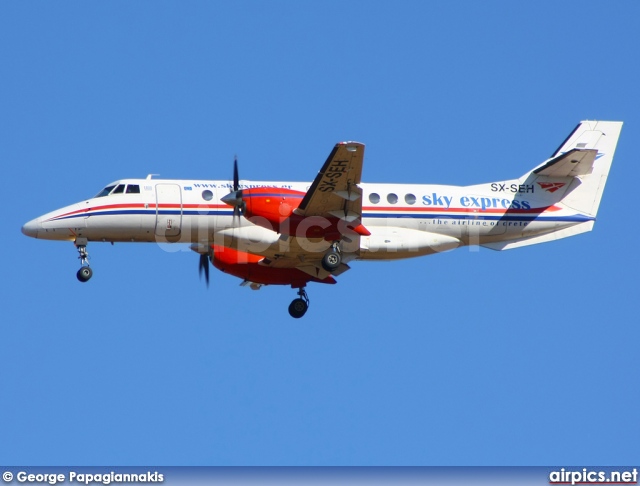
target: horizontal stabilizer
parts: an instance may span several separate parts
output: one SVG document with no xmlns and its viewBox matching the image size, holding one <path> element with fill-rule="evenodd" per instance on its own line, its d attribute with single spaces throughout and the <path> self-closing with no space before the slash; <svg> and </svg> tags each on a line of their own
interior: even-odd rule
<svg viewBox="0 0 640 486">
<path fill-rule="evenodd" d="M 534 174 L 552 177 L 574 177 L 587 175 L 592 173 L 594 164 L 598 151 L 597 149 L 581 149 L 575 148 L 550 160 L 540 167 L 534 170 Z"/>
</svg>

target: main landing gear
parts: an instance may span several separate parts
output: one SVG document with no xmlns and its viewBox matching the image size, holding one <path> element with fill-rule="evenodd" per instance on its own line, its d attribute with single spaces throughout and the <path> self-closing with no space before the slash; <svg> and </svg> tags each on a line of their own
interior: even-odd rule
<svg viewBox="0 0 640 486">
<path fill-rule="evenodd" d="M 75 240 L 75 245 L 78 251 L 81 262 L 81 267 L 78 271 L 76 275 L 78 280 L 83 283 L 88 281 L 92 277 L 93 273 L 90 267 L 88 262 L 89 256 L 88 252 L 86 248 L 87 244 L 87 238 L 79 238 Z"/>
<path fill-rule="evenodd" d="M 321 263 L 323 268 L 330 273 L 338 269 L 342 262 L 341 249 L 338 241 L 334 241 L 331 247 L 322 258 Z M 294 299 L 289 306 L 289 313 L 292 317 L 297 319 L 302 317 L 307 312 L 310 302 L 304 287 L 300 287 L 298 291 L 298 298 Z"/>
<path fill-rule="evenodd" d="M 331 248 L 323 257 L 321 262 L 322 266 L 326 271 L 331 272 L 335 271 L 340 265 L 342 260 L 339 243 L 334 241 Z"/>
<path fill-rule="evenodd" d="M 306 292 L 302 286 L 298 291 L 299 297 L 293 300 L 289 306 L 289 314 L 294 318 L 301 318 L 305 314 L 308 309 L 309 305 L 309 299 Z"/>
</svg>

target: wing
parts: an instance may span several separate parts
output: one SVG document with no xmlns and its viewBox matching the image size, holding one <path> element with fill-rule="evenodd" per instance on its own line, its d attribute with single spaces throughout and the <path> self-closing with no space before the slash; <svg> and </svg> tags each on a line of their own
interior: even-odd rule
<svg viewBox="0 0 640 486">
<path fill-rule="evenodd" d="M 362 190 L 358 185 L 361 181 L 365 145 L 357 142 L 342 142 L 336 144 L 299 206 L 294 212 L 299 215 L 307 217 L 311 216 L 334 217 L 345 220 L 350 223 L 362 218 Z"/>
<path fill-rule="evenodd" d="M 574 177 L 591 174 L 593 169 L 593 165 L 599 150 L 593 149 L 581 149 L 575 148 L 550 160 L 540 167 L 534 170 L 534 174 L 555 177 Z"/>
<path fill-rule="evenodd" d="M 347 227 L 356 228 L 347 235 L 342 234 L 343 264 L 331 273 L 322 268 L 320 261 L 327 248 L 326 241 L 313 242 L 306 239 L 303 245 L 296 237 L 282 236 L 282 241 L 286 243 L 287 249 L 272 258 L 264 258 L 259 265 L 275 269 L 295 268 L 318 280 L 328 279 L 332 275 L 336 276 L 351 268 L 345 263 L 354 258 L 360 246 L 360 235 L 369 233 L 361 226 L 362 210 L 362 190 L 358 185 L 361 181 L 364 152 L 364 145 L 357 142 L 341 142 L 335 146 L 298 207 L 294 210 L 294 214 L 304 218 L 327 218 L 333 220 L 342 220 L 348 223 Z M 335 226 L 328 231 L 336 231 Z"/>
</svg>

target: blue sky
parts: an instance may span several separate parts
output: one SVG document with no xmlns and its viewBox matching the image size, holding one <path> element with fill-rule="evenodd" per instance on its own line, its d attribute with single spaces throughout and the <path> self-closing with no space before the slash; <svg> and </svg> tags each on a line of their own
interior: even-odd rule
<svg viewBox="0 0 640 486">
<path fill-rule="evenodd" d="M 639 344 L 637 225 L 626 217 L 636 205 L 634 144 L 640 120 L 638 48 L 640 4 L 631 1 L 501 2 L 158 2 L 4 2 L 0 3 L 0 158 L 4 179 L 4 263 L 1 275 L 3 314 L 0 330 L 0 463 L 19 465 L 468 465 L 631 464 L 638 459 Z M 581 119 L 621 120 L 625 122 L 594 232 L 556 242 L 504 252 L 464 249 L 419 259 L 388 263 L 356 263 L 334 286 L 310 285 L 311 308 L 303 320 L 290 319 L 285 308 L 296 293 L 285 287 L 270 287 L 254 292 L 214 269 L 209 290 L 197 277 L 198 256 L 180 246 L 170 253 L 153 244 L 90 244 L 94 278 L 86 286 L 76 281 L 77 256 L 72 244 L 28 239 L 19 230 L 26 220 L 93 195 L 109 181 L 155 173 L 167 178 L 231 178 L 233 154 L 238 154 L 242 179 L 311 181 L 336 141 L 359 140 L 367 145 L 363 179 L 368 182 L 411 182 L 465 185 L 517 177 L 546 159 Z"/>
</svg>

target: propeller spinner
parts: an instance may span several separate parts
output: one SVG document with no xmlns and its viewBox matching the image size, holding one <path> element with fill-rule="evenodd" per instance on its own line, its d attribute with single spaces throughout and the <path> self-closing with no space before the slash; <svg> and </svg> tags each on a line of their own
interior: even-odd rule
<svg viewBox="0 0 640 486">
<path fill-rule="evenodd" d="M 221 198 L 221 201 L 230 206 L 234 207 L 234 218 L 239 216 L 243 214 L 245 208 L 245 204 L 243 198 L 243 192 L 240 188 L 239 183 L 239 176 L 237 156 L 234 159 L 233 184 L 233 188 L 232 192 Z"/>
</svg>

